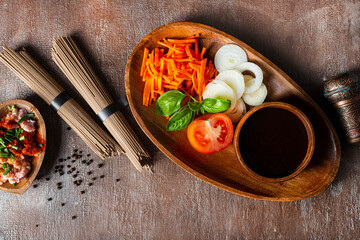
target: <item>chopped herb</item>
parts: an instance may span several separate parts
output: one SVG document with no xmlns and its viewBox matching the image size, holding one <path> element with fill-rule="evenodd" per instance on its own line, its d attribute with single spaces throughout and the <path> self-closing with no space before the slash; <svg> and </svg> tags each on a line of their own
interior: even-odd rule
<svg viewBox="0 0 360 240">
<path fill-rule="evenodd" d="M 7 153 L 0 153 L 0 157 L 8 157 L 10 155 Z"/>
<path fill-rule="evenodd" d="M 6 147 L 3 151 L 6 153 L 9 153 L 9 151 Z"/>
<path fill-rule="evenodd" d="M 14 145 L 12 145 L 12 148 L 16 150 L 18 150 L 18 146 Z"/>
<path fill-rule="evenodd" d="M 13 160 L 15 158 L 14 154 L 11 153 L 10 156 Z"/>
<path fill-rule="evenodd" d="M 25 138 L 25 136 L 23 136 L 18 139 L 21 141 L 23 141 Z"/>
<path fill-rule="evenodd" d="M 12 105 L 9 110 L 12 111 L 15 107 L 16 109 L 16 105 Z"/>
<path fill-rule="evenodd" d="M 7 131 L 6 132 L 7 137 L 8 136 L 12 136 L 13 138 L 14 134 L 14 131 L 10 130 L 9 130 Z"/>
<path fill-rule="evenodd" d="M 16 183 L 13 183 L 13 186 L 16 186 Z"/>
<path fill-rule="evenodd" d="M 6 146 L 0 145 L 0 150 L 4 149 L 5 147 Z"/>
<path fill-rule="evenodd" d="M 7 135 L 4 139 L 9 142 L 10 142 L 14 139 L 12 137 L 8 136 Z"/>
<path fill-rule="evenodd" d="M 43 146 L 43 144 L 39 144 L 36 146 L 41 147 Z"/>
<path fill-rule="evenodd" d="M 0 144 L 5 147 L 6 147 L 5 142 L 1 137 L 0 139 Z"/>
<path fill-rule="evenodd" d="M 11 167 L 7 168 L 3 174 L 4 175 L 8 174 L 10 171 L 11 169 L 9 168 Z"/>
<path fill-rule="evenodd" d="M 2 164 L 2 167 L 5 171 L 5 169 L 10 167 L 9 166 L 6 162 L 5 164 Z"/>
<path fill-rule="evenodd" d="M 26 114 L 17 122 L 20 124 L 26 119 L 30 117 L 34 117 L 36 115 L 33 113 L 28 113 L 30 114 Z"/>
<path fill-rule="evenodd" d="M 22 134 L 23 130 L 20 128 L 16 129 L 15 130 L 15 137 L 18 138 L 19 138 L 21 132 Z"/>
</svg>

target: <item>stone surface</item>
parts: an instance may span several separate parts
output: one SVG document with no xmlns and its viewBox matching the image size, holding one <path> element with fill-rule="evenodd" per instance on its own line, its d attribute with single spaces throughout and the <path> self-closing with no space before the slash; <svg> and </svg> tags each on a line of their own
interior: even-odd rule
<svg viewBox="0 0 360 240">
<path fill-rule="evenodd" d="M 86 109 L 90 109 L 50 59 L 52 36 L 72 34 L 78 37 L 114 97 L 119 97 L 125 92 L 123 78 L 126 60 L 135 46 L 147 33 L 164 24 L 179 21 L 192 21 L 207 24 L 239 38 L 275 63 L 307 91 L 324 110 L 334 124 L 343 143 L 342 160 L 338 174 L 331 186 L 322 194 L 310 199 L 288 203 L 259 201 L 238 196 L 208 185 L 182 170 L 163 155 L 143 134 L 127 109 L 124 113 L 155 158 L 154 174 L 138 173 L 127 158 L 123 156 L 106 160 L 103 168 L 97 168 L 101 160 L 92 154 L 82 141 L 53 111 L 4 65 L 0 65 L 0 101 L 18 98 L 29 100 L 37 106 L 44 116 L 48 131 L 48 150 L 40 173 L 41 179 L 34 182 L 36 188 L 31 187 L 22 196 L 1 192 L 0 217 L 0 239 L 275 239 L 355 239 L 360 237 L 360 146 L 346 144 L 334 110 L 322 95 L 323 79 L 358 67 L 360 55 L 360 3 L 356 1 L 332 1 L 328 0 L 310 1 L 267 1 L 263 0 L 229 1 L 198 0 L 194 1 L 85 1 L 46 0 L 30 1 L 5 1 L 0 2 L 0 44 L 15 48 L 25 46 L 45 67 Z M 83 151 L 83 158 L 70 165 L 77 167 L 82 184 L 77 187 L 73 184 L 74 178 L 66 173 L 68 161 L 64 164 L 65 174 L 61 176 L 54 172 L 57 160 L 71 155 L 75 149 Z M 91 165 L 81 164 L 83 159 L 95 161 Z M 62 182 L 62 189 L 57 189 L 57 182 Z M 91 176 L 86 173 L 93 170 Z"/>
</svg>

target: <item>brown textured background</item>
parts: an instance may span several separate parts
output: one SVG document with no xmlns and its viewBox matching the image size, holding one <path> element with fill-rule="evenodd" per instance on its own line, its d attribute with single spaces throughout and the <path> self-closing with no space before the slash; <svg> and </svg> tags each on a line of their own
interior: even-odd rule
<svg viewBox="0 0 360 240">
<path fill-rule="evenodd" d="M 22 196 L 0 192 L 0 238 L 9 239 L 327 239 L 355 239 L 360 237 L 360 145 L 346 145 L 333 109 L 322 96 L 323 79 L 350 70 L 359 68 L 360 48 L 360 3 L 356 1 L 287 1 L 248 0 L 244 1 L 184 1 L 91 1 L 39 0 L 34 1 L 0 1 L 0 44 L 14 47 L 27 46 L 30 51 L 46 68 L 85 108 L 90 110 L 51 60 L 50 53 L 52 37 L 56 35 L 76 34 L 114 97 L 120 97 L 124 92 L 123 78 L 126 61 L 136 43 L 152 30 L 164 24 L 179 21 L 192 21 L 207 24 L 233 35 L 248 44 L 275 63 L 306 90 L 324 110 L 334 124 L 343 143 L 343 153 L 339 172 L 333 183 L 323 194 L 307 200 L 287 203 L 259 201 L 238 196 L 213 187 L 188 174 L 165 157 L 144 135 L 134 121 L 129 110 L 124 112 L 154 156 L 155 161 L 154 174 L 138 173 L 128 160 L 123 156 L 107 160 L 103 168 L 98 168 L 99 159 L 92 155 L 95 161 L 91 166 L 74 163 L 85 183 L 91 182 L 86 172 L 92 169 L 95 176 L 106 175 L 103 179 L 97 179 L 92 187 L 74 187 L 71 175 L 60 176 L 53 172 L 56 160 L 70 155 L 74 149 L 82 150 L 84 155 L 91 152 L 73 131 L 66 131 L 67 126 L 47 105 L 3 65 L 0 65 L 0 101 L 17 98 L 31 100 L 44 115 L 48 130 L 48 148 L 43 167 L 40 172 L 42 179 L 35 182 L 37 188 L 32 187 Z M 60 190 L 56 189 L 56 182 L 62 182 L 64 187 Z M 62 202 L 67 204 L 63 207 L 59 206 Z M 80 193 L 85 188 L 86 194 Z"/>
</svg>

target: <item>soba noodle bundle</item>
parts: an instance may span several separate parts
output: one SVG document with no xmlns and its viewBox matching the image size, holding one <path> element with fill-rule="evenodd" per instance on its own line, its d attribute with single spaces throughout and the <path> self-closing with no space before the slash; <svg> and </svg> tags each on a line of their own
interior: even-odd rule
<svg viewBox="0 0 360 240">
<path fill-rule="evenodd" d="M 52 51 L 52 55 L 53 59 L 71 82 L 103 122 L 106 127 L 123 149 L 128 157 L 136 168 L 140 171 L 144 168 L 150 169 L 149 161 L 150 157 L 149 153 L 146 151 L 120 111 L 113 107 L 114 105 L 114 101 L 105 87 L 90 65 L 84 54 L 82 52 L 79 47 L 71 37 L 61 37 L 59 38 L 55 38 Z"/>
<path fill-rule="evenodd" d="M 74 99 L 67 97 L 62 87 L 51 77 L 49 73 L 44 70 L 24 49 L 18 52 L 17 52 L 4 46 L 3 51 L 0 55 L 0 60 L 8 67 L 31 88 L 48 104 L 54 108 L 60 116 L 83 140 L 101 159 L 117 155 L 123 152 L 122 148 L 94 121 L 91 117 Z"/>
</svg>

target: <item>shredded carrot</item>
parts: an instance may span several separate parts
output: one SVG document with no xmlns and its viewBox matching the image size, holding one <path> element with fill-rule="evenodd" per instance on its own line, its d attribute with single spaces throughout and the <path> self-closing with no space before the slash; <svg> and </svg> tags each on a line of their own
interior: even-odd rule
<svg viewBox="0 0 360 240">
<path fill-rule="evenodd" d="M 195 34 L 195 35 L 182 39 L 163 39 L 158 42 L 159 45 L 166 48 L 155 48 L 152 52 L 147 48 L 144 49 L 144 54 L 140 72 L 140 75 L 145 83 L 143 95 L 143 105 L 148 106 L 160 96 L 167 91 L 170 90 L 184 89 L 193 96 L 198 95 L 198 99 L 201 100 L 206 85 L 216 77 L 217 73 L 212 61 L 208 61 L 204 56 L 206 53 L 207 48 L 202 48 L 201 52 L 199 52 L 199 44 L 198 40 L 201 34 Z"/>
<path fill-rule="evenodd" d="M 146 62 L 148 56 L 149 50 L 150 49 L 146 48 L 144 50 L 143 60 L 141 69 L 141 73 L 140 76 L 143 76 L 145 72 Z"/>
</svg>

